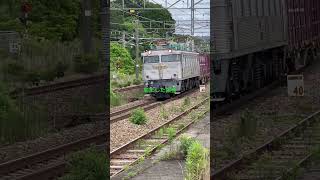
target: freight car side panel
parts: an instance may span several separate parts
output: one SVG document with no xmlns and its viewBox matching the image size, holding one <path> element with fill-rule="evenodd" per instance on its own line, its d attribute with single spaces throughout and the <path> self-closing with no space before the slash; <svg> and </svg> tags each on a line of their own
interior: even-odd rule
<svg viewBox="0 0 320 180">
<path fill-rule="evenodd" d="M 293 0 L 295 1 L 290 0 L 286 0 L 287 4 L 288 23 L 289 45 L 289 49 L 296 49 L 301 48 L 314 42 L 319 42 L 320 30 L 320 0 Z"/>
<path fill-rule="evenodd" d="M 182 79 L 187 79 L 195 77 L 199 77 L 200 75 L 200 68 L 198 58 L 198 54 L 194 53 L 186 53 L 188 54 L 183 53 L 182 56 Z"/>
<path fill-rule="evenodd" d="M 210 72 L 209 57 L 210 56 L 202 54 L 200 55 L 199 56 L 200 72 L 200 76 L 201 78 L 205 77 L 209 77 L 210 76 Z"/>
<path fill-rule="evenodd" d="M 286 45 L 287 43 L 285 2 L 282 0 L 218 0 L 214 3 L 213 16 L 214 16 L 213 25 L 215 56 L 218 59 L 227 59 L 263 50 Z"/>
</svg>

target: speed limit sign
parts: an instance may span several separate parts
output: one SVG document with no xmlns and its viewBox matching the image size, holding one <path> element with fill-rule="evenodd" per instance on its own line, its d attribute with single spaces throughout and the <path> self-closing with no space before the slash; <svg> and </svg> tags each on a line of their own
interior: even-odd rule
<svg viewBox="0 0 320 180">
<path fill-rule="evenodd" d="M 287 76 L 288 90 L 288 95 L 291 96 L 304 96 L 304 90 L 305 92 L 304 85 L 304 80 L 303 75 L 289 75 Z"/>
</svg>

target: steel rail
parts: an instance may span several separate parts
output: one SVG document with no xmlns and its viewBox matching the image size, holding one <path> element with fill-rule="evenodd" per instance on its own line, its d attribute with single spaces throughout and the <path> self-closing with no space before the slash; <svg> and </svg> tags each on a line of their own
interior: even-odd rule
<svg viewBox="0 0 320 180">
<path fill-rule="evenodd" d="M 22 93 L 21 90 L 16 90 L 11 92 L 10 95 L 15 98 L 16 98 L 20 95 L 29 96 L 35 95 L 52 92 L 68 89 L 77 87 L 90 85 L 100 83 L 106 82 L 108 79 L 106 75 L 107 74 L 102 74 L 98 75 L 95 75 L 88 77 L 78 79 L 69 81 L 62 82 L 58 82 L 53 84 L 46 85 L 34 87 L 24 89 Z"/>
<path fill-rule="evenodd" d="M 251 157 L 257 157 L 257 155 L 261 155 L 263 152 L 270 151 L 274 150 L 277 146 L 277 142 L 280 140 L 286 138 L 284 137 L 289 137 L 302 130 L 306 128 L 317 120 L 317 119 L 314 118 L 319 115 L 320 111 L 317 111 L 290 128 L 286 130 L 281 133 L 276 137 L 270 140 L 264 144 L 237 159 L 237 160 L 233 161 L 226 166 L 218 170 L 211 175 L 211 178 L 215 179 L 224 178 L 227 174 L 229 172 L 236 169 L 239 169 L 240 167 L 249 163 L 248 159 L 254 159 Z M 301 164 L 305 161 L 309 159 L 309 156 L 300 162 Z"/>
<path fill-rule="evenodd" d="M 194 106 L 190 108 L 184 112 L 178 115 L 172 119 L 153 129 L 147 133 L 138 137 L 131 141 L 116 149 L 109 153 L 112 161 L 112 156 L 115 156 L 120 154 L 124 152 L 128 149 L 129 149 L 136 144 L 139 140 L 144 139 L 150 137 L 155 134 L 155 132 L 159 130 L 164 127 L 168 126 L 170 124 L 179 120 L 188 114 L 193 110 L 198 108 L 210 100 L 207 98 L 202 101 Z M 182 132 L 187 129 L 190 125 L 194 123 L 196 121 L 193 121 L 189 123 L 176 133 L 178 134 Z M 128 164 L 127 166 L 131 166 L 137 162 L 143 155 L 141 157 Z M 111 177 L 113 177 L 115 176 L 124 170 L 123 167 L 122 169 L 113 174 Z M 150 153 L 152 153 L 156 150 L 159 145 L 155 146 L 150 150 Z M 161 144 L 165 144 L 168 140 L 167 138 L 161 142 Z M 206 112 L 204 114 L 208 112 L 206 110 Z"/>
<path fill-rule="evenodd" d="M 58 166 L 45 167 L 38 170 L 33 171 L 30 167 L 54 159 L 61 157 L 65 157 L 65 155 L 82 149 L 88 148 L 92 143 L 97 145 L 106 143 L 107 137 L 107 132 L 106 132 L 86 138 L 82 139 L 66 144 L 44 151 L 40 152 L 17 159 L 13 160 L 0 164 L 0 173 L 1 177 L 11 177 L 11 175 L 18 171 L 24 170 L 25 174 L 19 174 L 20 176 L 14 178 L 21 179 L 42 179 L 39 177 L 55 177 L 59 174 L 63 174 L 65 170 L 65 162 L 64 160 L 58 163 Z"/>
</svg>

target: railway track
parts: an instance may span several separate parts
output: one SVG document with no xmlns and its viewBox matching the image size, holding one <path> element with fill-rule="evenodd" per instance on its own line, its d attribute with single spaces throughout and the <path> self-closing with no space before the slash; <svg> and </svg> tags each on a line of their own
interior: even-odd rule
<svg viewBox="0 0 320 180">
<path fill-rule="evenodd" d="M 175 129 L 178 135 L 196 121 L 192 118 L 186 116 L 194 110 L 199 111 L 202 115 L 210 111 L 206 107 L 206 103 L 210 100 L 207 97 L 206 99 L 170 120 L 145 134 L 118 148 L 111 152 L 110 155 L 111 159 L 110 164 L 110 174 L 112 178 L 121 172 L 127 167 L 132 165 L 136 163 L 142 158 L 149 155 L 155 151 L 161 144 L 165 144 L 170 139 L 167 133 L 159 134 L 159 130 L 167 127 L 171 127 Z"/>
<path fill-rule="evenodd" d="M 97 145 L 105 144 L 107 137 L 107 132 L 99 134 L 67 144 L 63 145 L 41 152 L 7 162 L 0 165 L 0 180 L 39 180 L 52 179 L 56 177 L 63 175 L 66 169 L 66 165 L 65 156 L 73 152 L 87 148 L 92 144 Z"/>
<path fill-rule="evenodd" d="M 120 93 L 120 92 L 124 92 L 137 89 L 142 89 L 142 91 L 144 87 L 143 83 L 142 85 L 135 85 L 127 87 L 115 89 L 114 91 Z"/>
<path fill-rule="evenodd" d="M 315 147 L 320 145 L 320 111 L 315 113 L 304 119 L 289 129 L 276 136 L 276 137 L 250 152 L 213 173 L 211 178 L 219 180 L 220 179 L 233 179 L 237 176 L 237 179 L 244 179 L 248 180 L 252 179 L 273 179 L 280 180 L 289 177 L 295 171 L 295 167 L 304 165 L 312 158 L 312 149 Z M 293 164 L 288 164 L 289 161 Z M 265 158 L 267 156 L 267 161 Z"/>
<path fill-rule="evenodd" d="M 29 88 L 22 90 L 24 91 L 19 90 L 16 90 L 10 93 L 10 94 L 12 97 L 17 98 L 19 95 L 30 96 L 41 94 L 45 93 L 58 91 L 72 88 L 90 85 L 95 84 L 107 82 L 108 78 L 106 75 L 107 74 L 99 74 L 101 75 L 96 75 L 84 78 L 63 82 L 56 83 L 47 85 Z"/>
<path fill-rule="evenodd" d="M 166 104 L 173 101 L 183 97 L 191 94 L 198 90 L 199 89 L 194 89 L 176 96 L 172 98 L 166 100 L 162 102 L 153 100 L 143 102 L 122 110 L 116 111 L 110 113 L 110 123 L 114 123 L 128 118 L 131 116 L 131 112 L 135 109 L 140 107 L 144 109 L 144 111 L 147 111 L 159 106 L 162 104 Z"/>
</svg>

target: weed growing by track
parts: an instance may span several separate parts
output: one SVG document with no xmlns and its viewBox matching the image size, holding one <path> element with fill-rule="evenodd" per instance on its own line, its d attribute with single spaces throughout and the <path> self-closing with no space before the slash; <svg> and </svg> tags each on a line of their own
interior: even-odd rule
<svg viewBox="0 0 320 180">
<path fill-rule="evenodd" d="M 182 136 L 181 135 L 180 139 L 182 154 L 183 152 L 184 156 L 186 156 L 188 152 L 188 150 L 195 141 L 196 143 L 196 140 L 195 139 L 188 136 L 184 136 L 186 135 Z"/>
<path fill-rule="evenodd" d="M 188 180 L 200 180 L 204 176 L 206 168 L 208 168 L 209 158 L 209 154 L 208 150 L 201 145 L 198 141 L 194 141 L 196 142 L 192 142 L 189 148 L 187 148 L 186 163 L 186 174 L 185 179 Z"/>
<path fill-rule="evenodd" d="M 168 119 L 169 118 L 169 114 L 165 108 L 163 104 L 161 104 L 160 107 L 160 118 L 164 119 Z"/>
<path fill-rule="evenodd" d="M 44 108 L 43 109 L 40 105 L 28 104 L 23 103 L 25 102 L 17 103 L 21 101 L 11 99 L 8 94 L 8 91 L 3 84 L 0 84 L 0 143 L 6 144 L 10 144 L 19 141 L 23 141 L 29 139 L 35 138 L 47 133 L 47 125 L 48 117 L 46 116 L 46 112 Z"/>
<path fill-rule="evenodd" d="M 190 105 L 191 104 L 190 97 L 186 97 L 183 102 L 183 106 L 187 106 L 186 107 Z"/>
<path fill-rule="evenodd" d="M 177 129 L 173 128 L 170 127 L 166 129 L 166 131 L 168 135 L 168 141 L 171 143 L 175 137 L 176 135 L 176 130 Z"/>
<path fill-rule="evenodd" d="M 90 148 L 90 149 L 72 154 L 67 158 L 68 160 L 68 167 L 69 173 L 64 176 L 65 177 L 60 178 L 60 180 L 73 180 L 86 179 L 95 180 L 108 179 L 110 175 L 109 174 L 109 162 L 107 158 L 107 156 L 105 152 L 100 152 L 94 148 Z"/>
<path fill-rule="evenodd" d="M 136 109 L 132 112 L 132 114 L 130 118 L 130 122 L 134 123 L 132 124 L 141 125 L 146 124 L 148 120 L 143 109 L 140 107 Z"/>
<path fill-rule="evenodd" d="M 258 124 L 257 123 L 258 118 L 251 112 L 247 109 L 241 116 L 240 119 L 240 123 L 237 132 L 237 136 L 240 137 L 252 138 L 256 133 Z"/>
</svg>

